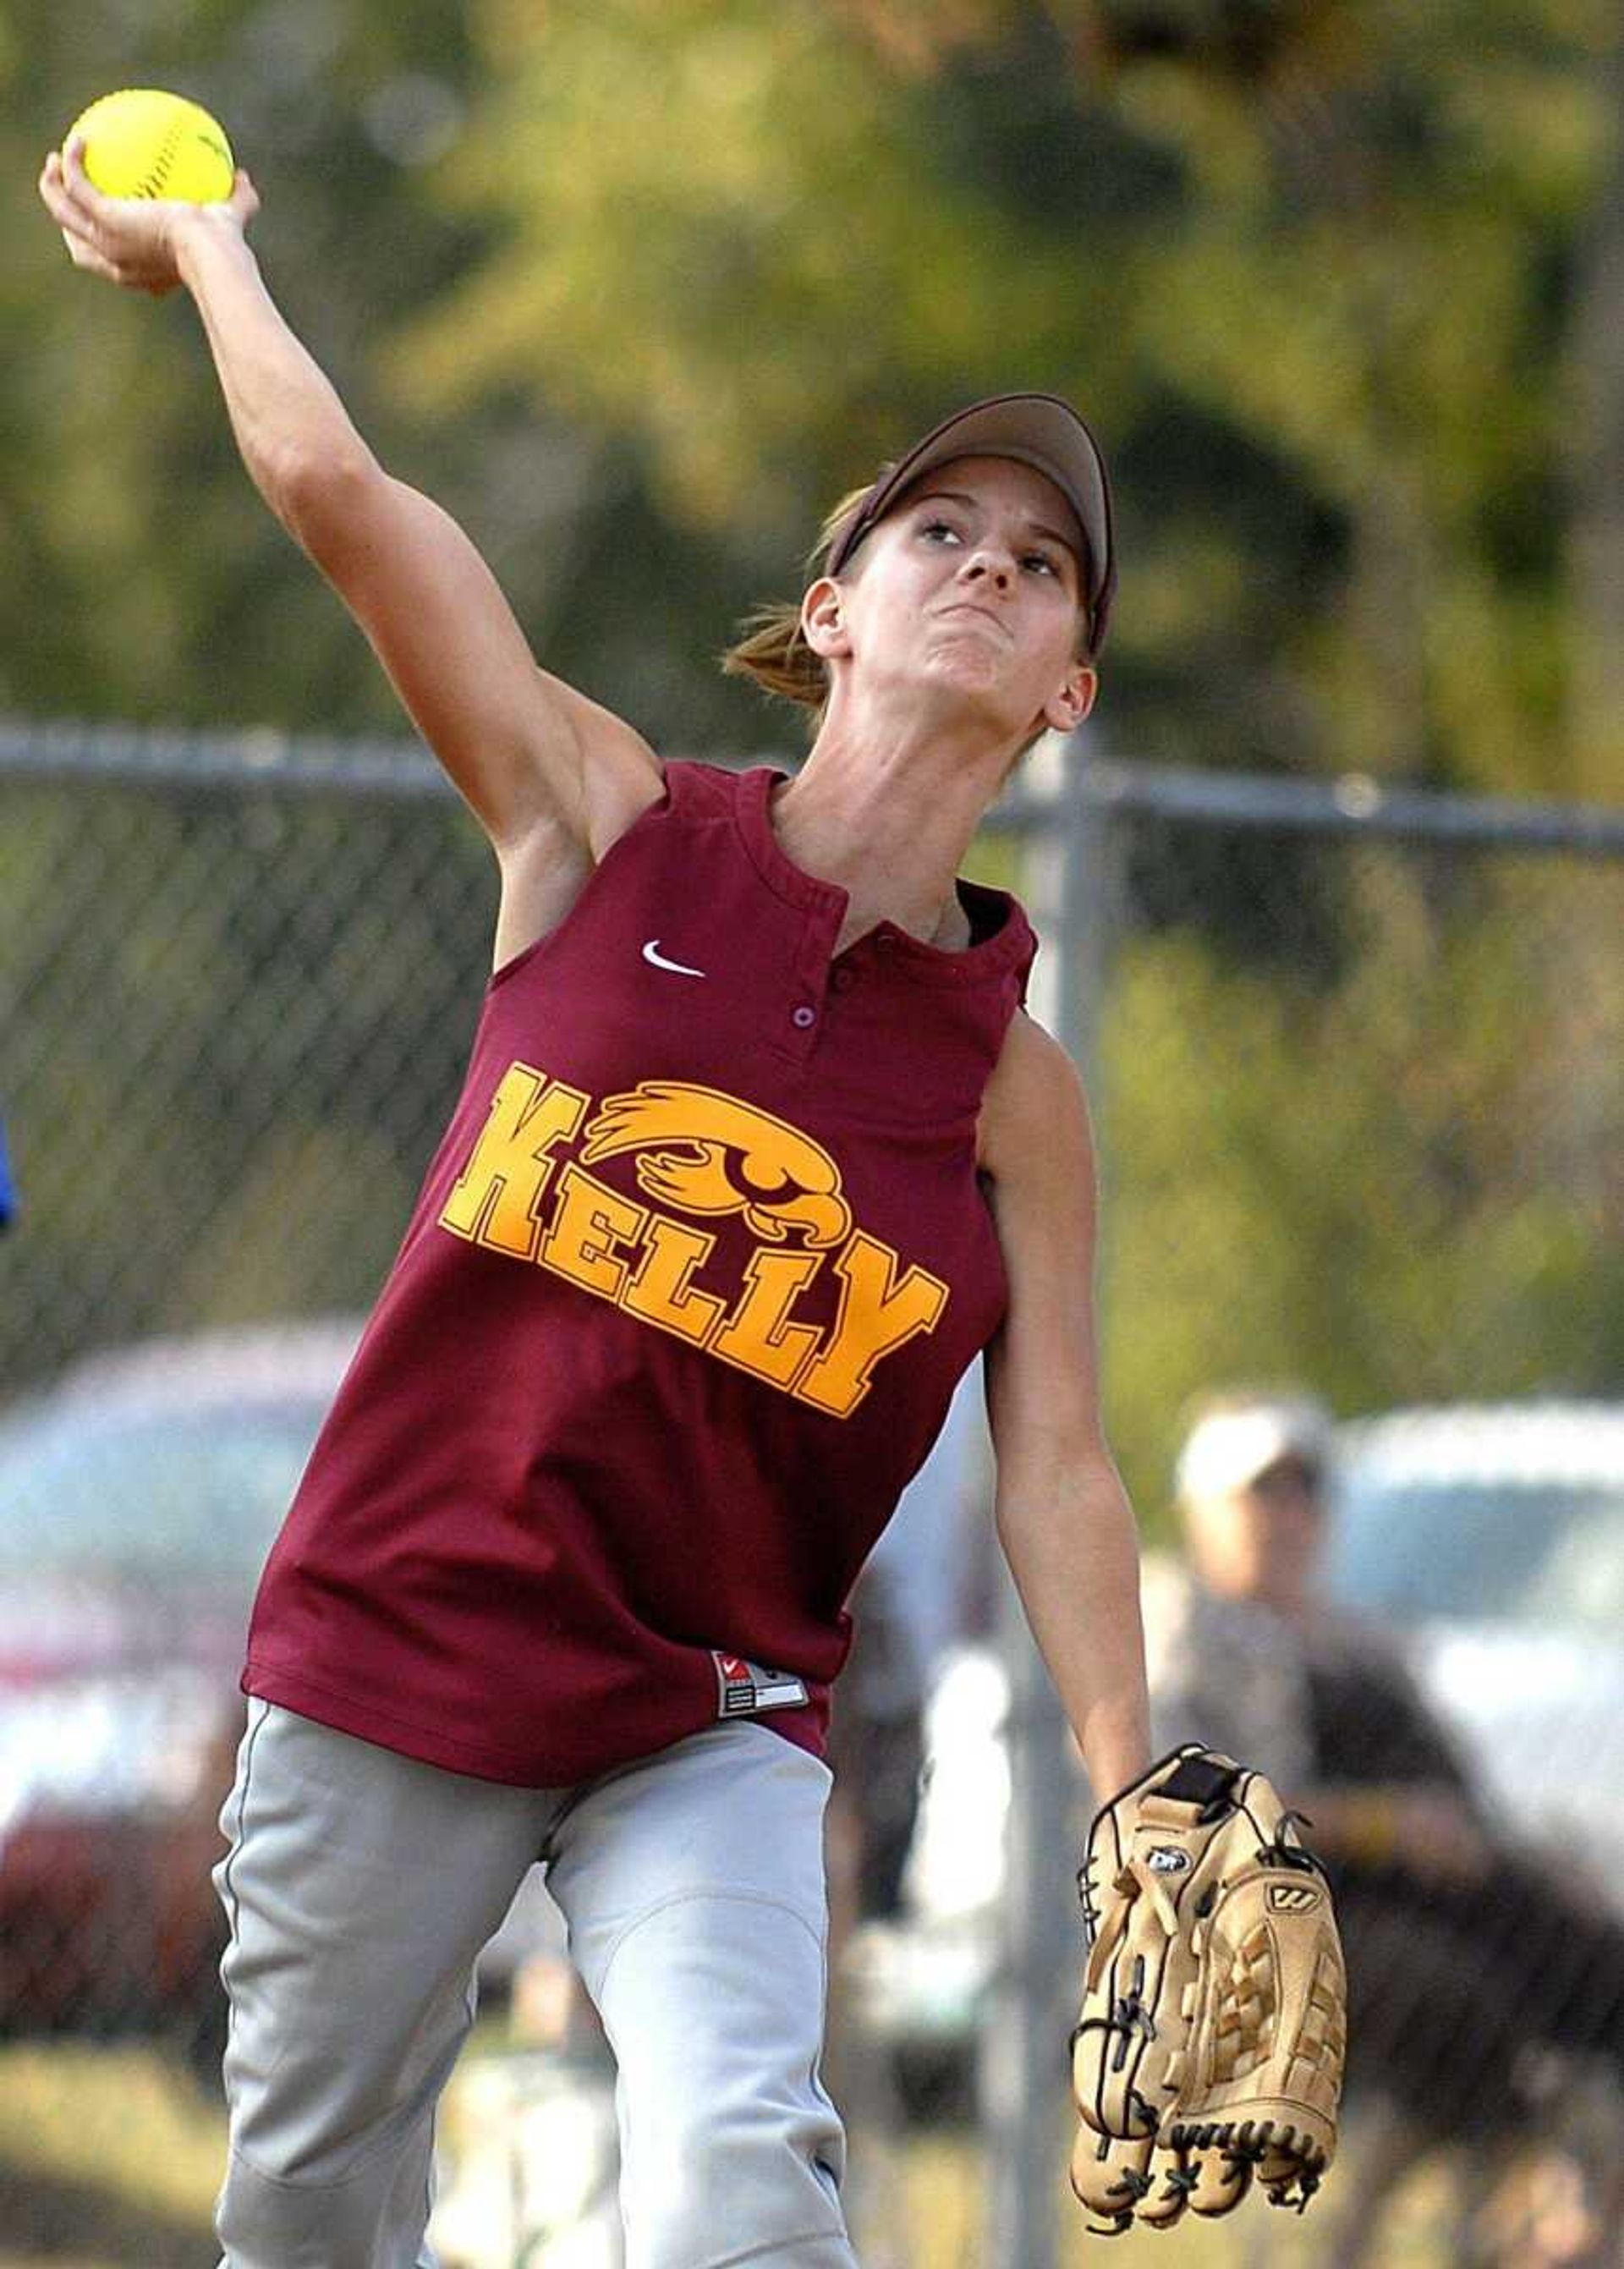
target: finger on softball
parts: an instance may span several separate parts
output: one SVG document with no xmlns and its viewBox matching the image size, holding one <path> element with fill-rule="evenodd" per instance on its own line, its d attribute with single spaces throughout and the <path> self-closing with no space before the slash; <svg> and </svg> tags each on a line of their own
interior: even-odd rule
<svg viewBox="0 0 1624 2269">
<path fill-rule="evenodd" d="M 123 284 L 126 279 L 120 267 L 109 260 L 85 238 L 70 237 L 65 230 L 63 233 L 72 263 L 84 272 L 94 274 L 115 284 Z"/>
<path fill-rule="evenodd" d="M 41 196 L 57 226 L 73 264 L 103 274 L 111 273 L 100 250 L 94 219 L 76 204 L 63 185 L 63 167 L 55 152 L 48 159 L 40 181 Z"/>
<path fill-rule="evenodd" d="M 75 198 L 80 190 L 94 196 L 94 185 L 90 182 L 83 166 L 84 137 L 76 132 L 69 137 L 60 154 L 58 164 L 65 194 Z"/>
<path fill-rule="evenodd" d="M 93 224 L 108 207 L 135 202 L 129 199 L 110 199 L 91 181 L 83 166 L 84 137 L 77 133 L 70 136 L 63 149 L 62 170 L 66 193 L 81 212 Z"/>
<path fill-rule="evenodd" d="M 49 183 L 58 202 L 55 210 L 74 214 L 87 224 L 92 217 L 86 196 L 79 194 L 78 184 L 82 182 L 87 194 L 93 196 L 94 191 L 81 171 L 77 175 L 62 153 L 53 152 L 47 161 L 46 172 L 42 179 Z"/>
<path fill-rule="evenodd" d="M 64 228 L 62 233 L 69 255 L 74 265 L 85 271 L 104 276 L 114 281 L 119 280 L 114 264 L 87 235 Z"/>
<path fill-rule="evenodd" d="M 76 240 L 90 243 L 92 240 L 92 231 L 85 220 L 60 193 L 41 181 L 41 195 L 48 210 L 66 241 L 70 244 Z"/>
<path fill-rule="evenodd" d="M 48 207 L 65 239 L 75 240 L 89 244 L 95 243 L 96 233 L 93 222 L 73 205 L 62 191 L 41 182 L 41 192 Z"/>
<path fill-rule="evenodd" d="M 48 155 L 41 168 L 38 186 L 42 199 L 54 217 L 60 218 L 60 207 L 65 197 L 59 152 L 53 150 Z"/>
</svg>

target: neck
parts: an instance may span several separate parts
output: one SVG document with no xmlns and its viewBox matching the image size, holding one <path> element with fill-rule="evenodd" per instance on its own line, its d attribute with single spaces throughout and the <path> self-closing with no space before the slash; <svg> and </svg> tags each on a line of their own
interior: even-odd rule
<svg viewBox="0 0 1624 2269">
<path fill-rule="evenodd" d="M 846 890 L 852 901 L 846 928 L 853 935 L 886 919 L 928 941 L 954 942 L 962 922 L 955 881 L 978 827 L 1012 768 L 1018 750 L 950 723 L 938 731 L 925 719 L 891 733 L 832 705 L 803 769 L 776 801 L 773 823 L 786 853 L 798 866 Z"/>
</svg>

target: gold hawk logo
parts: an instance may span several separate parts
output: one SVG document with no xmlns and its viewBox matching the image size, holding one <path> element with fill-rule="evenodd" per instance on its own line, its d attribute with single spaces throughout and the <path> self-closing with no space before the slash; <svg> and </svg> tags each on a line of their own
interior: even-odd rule
<svg viewBox="0 0 1624 2269">
<path fill-rule="evenodd" d="M 798 1231 L 806 1246 L 822 1248 L 839 1244 L 852 1227 L 850 1211 L 840 1194 L 840 1172 L 827 1152 L 788 1124 L 714 1090 L 666 1082 L 644 1082 L 634 1090 L 609 1098 L 587 1128 L 581 1160 L 587 1165 L 619 1153 L 637 1152 L 636 1178 L 646 1194 L 695 1215 L 741 1213 L 756 1235 L 779 1244 Z"/>
<path fill-rule="evenodd" d="M 654 1080 L 605 1099 L 594 1116 L 592 1097 L 525 1063 L 513 1062 L 497 1086 L 487 1120 L 439 1217 L 441 1227 L 469 1241 L 533 1264 L 818 1408 L 844 1418 L 863 1401 L 878 1363 L 917 1334 L 936 1329 L 949 1298 L 948 1285 L 853 1224 L 837 1164 L 825 1149 L 789 1124 L 712 1088 Z M 716 1235 L 661 1208 L 693 1217 L 739 1216 L 759 1241 L 734 1286 L 717 1291 L 695 1282 L 716 1247 Z M 840 1280 L 836 1320 L 827 1327 L 797 1319 L 796 1304 L 826 1267 Z M 599 1181 L 587 1168 L 630 1154 L 646 1206 Z M 579 1157 L 560 1162 L 559 1153 L 580 1139 Z"/>
</svg>

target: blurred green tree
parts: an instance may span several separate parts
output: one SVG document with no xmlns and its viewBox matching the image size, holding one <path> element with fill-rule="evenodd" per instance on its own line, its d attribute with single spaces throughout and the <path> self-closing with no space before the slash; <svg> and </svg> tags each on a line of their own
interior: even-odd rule
<svg viewBox="0 0 1624 2269">
<path fill-rule="evenodd" d="M 445 415 L 508 387 L 645 450 L 666 511 L 765 558 L 804 542 L 823 504 L 945 403 L 984 387 L 1059 386 L 1096 416 L 1120 469 L 1126 581 L 1107 714 L 1119 745 L 1201 761 L 1359 771 L 1508 789 L 1593 790 L 1602 783 L 1572 713 L 1576 613 L 1566 604 L 1571 366 L 1581 332 L 1610 336 L 1581 288 L 1582 242 L 1616 160 L 1615 12 L 1591 0 L 1445 0 L 1426 9 L 1326 0 L 557 0 L 543 12 L 488 0 L 478 29 L 491 64 L 469 133 L 440 175 L 455 212 L 500 224 L 502 240 L 393 345 L 389 365 L 403 400 Z M 1591 263 L 1619 332 L 1617 266 Z"/>
<path fill-rule="evenodd" d="M 273 285 L 388 460 L 458 511 L 491 556 L 545 657 L 675 747 L 790 737 L 710 663 L 734 615 L 764 589 L 786 588 L 823 507 L 920 423 L 973 389 L 1027 383 L 1069 390 L 1098 419 L 1118 470 L 1126 579 L 1104 715 L 1118 746 L 1161 758 L 1602 793 L 1619 745 L 1616 610 L 1624 536 L 1613 497 L 1624 411 L 1619 29 L 1606 0 L 1443 0 L 1428 8 L 1313 0 L 557 0 L 547 8 L 241 0 L 163 13 L 95 0 L 69 22 L 40 0 L 16 0 L 2 40 L 0 312 L 27 348 L 1 374 L 0 575 L 11 625 L 0 700 L 26 710 L 365 726 L 394 716 L 365 649 L 246 490 L 188 313 L 122 300 L 68 273 L 32 194 L 39 155 L 90 92 L 121 79 L 173 80 L 221 112 L 267 196 L 256 236 Z"/>
<path fill-rule="evenodd" d="M 1349 950 L 1329 981 L 1238 966 L 1190 928 L 1126 944 L 1103 1035 L 1107 1198 L 1102 1283 L 1115 1434 L 1139 1502 L 1155 1519 L 1163 1509 L 1182 1405 L 1204 1387 L 1307 1378 L 1345 1411 L 1548 1391 L 1609 1393 L 1624 1371 L 1624 1251 L 1613 1169 L 1623 1105 L 1624 998 L 1610 936 L 1620 899 L 1617 876 L 1504 856 L 1464 861 L 1436 849 L 1343 849 L 1322 861 L 1340 868 Z"/>
<path fill-rule="evenodd" d="M 177 11 L 94 0 L 66 15 L 40 0 L 12 0 L 0 41 L 0 316 L 15 347 L 0 378 L 0 577 L 9 633 L 0 664 L 0 706 L 32 713 L 358 728 L 395 719 L 365 652 L 334 602 L 265 513 L 238 465 L 196 318 L 179 296 L 162 304 L 112 291 L 71 270 L 34 191 L 41 158 L 89 99 L 120 84 L 174 85 L 216 110 L 267 196 L 255 239 L 276 290 L 342 388 L 354 390 L 384 447 L 410 459 L 415 438 L 365 387 L 366 358 L 381 326 L 447 279 L 476 247 L 479 232 L 426 200 L 424 167 L 460 132 L 477 63 L 457 13 L 417 1 L 339 11 L 307 0 L 225 0 Z"/>
</svg>

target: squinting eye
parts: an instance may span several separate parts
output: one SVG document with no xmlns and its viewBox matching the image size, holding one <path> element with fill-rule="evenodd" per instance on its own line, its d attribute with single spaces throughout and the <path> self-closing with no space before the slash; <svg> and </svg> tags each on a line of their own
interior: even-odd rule
<svg viewBox="0 0 1624 2269">
<path fill-rule="evenodd" d="M 1045 573 L 1053 576 L 1059 573 L 1056 564 L 1048 555 L 1030 553 L 1022 560 L 1022 565 L 1029 567 L 1037 567 Z"/>
<path fill-rule="evenodd" d="M 920 533 L 926 537 L 944 537 L 958 541 L 958 531 L 950 524 L 940 520 L 934 520 L 920 525 Z"/>
</svg>

